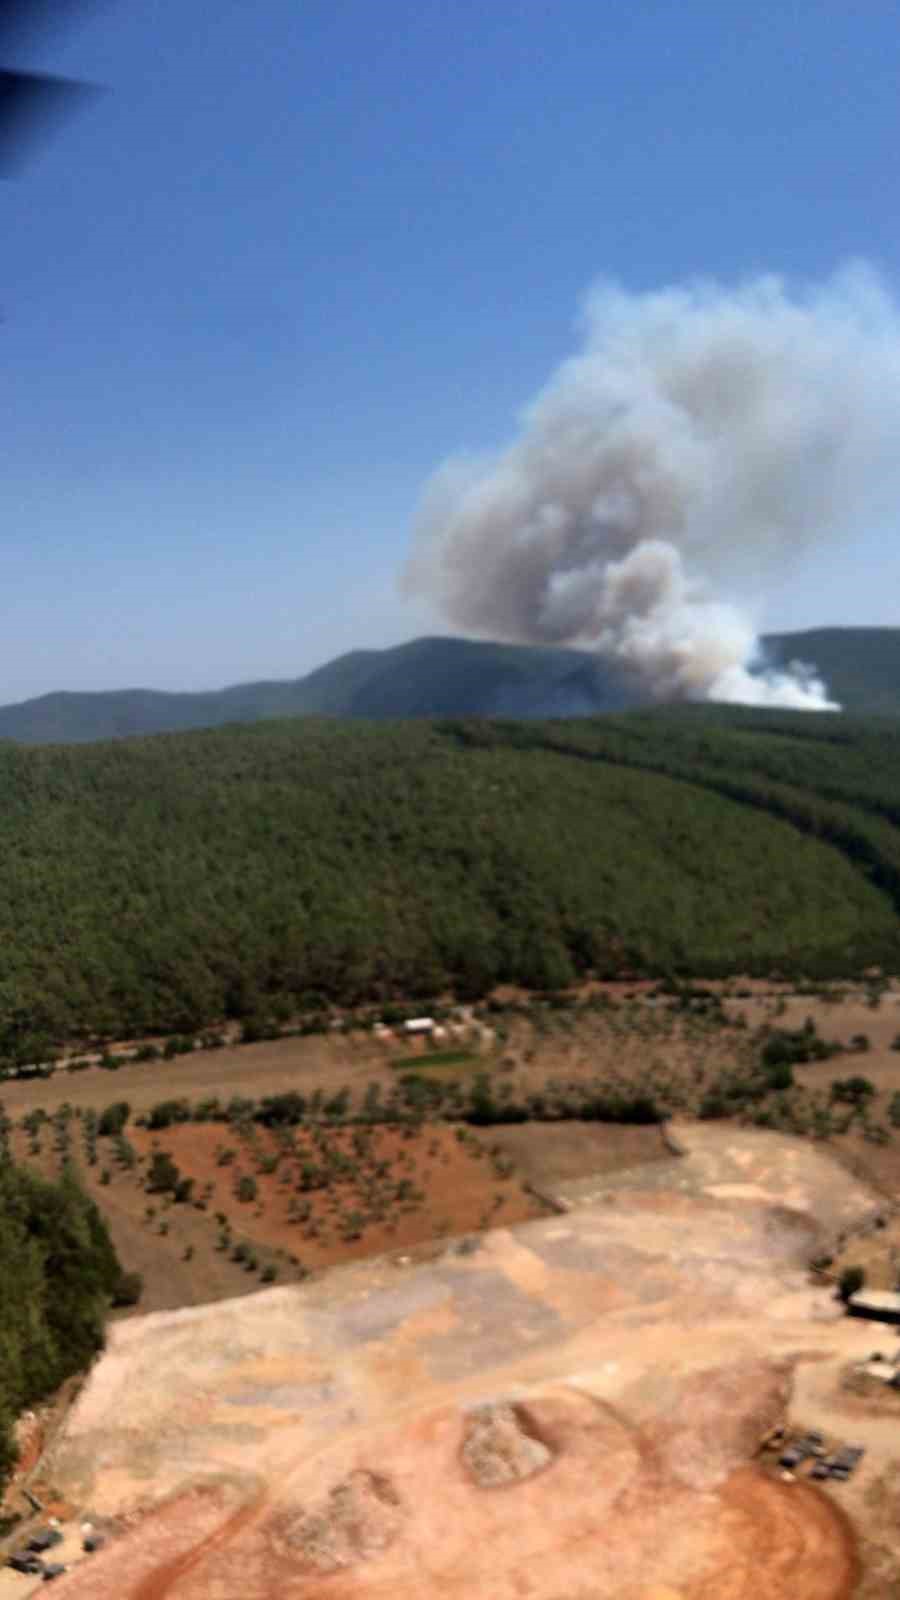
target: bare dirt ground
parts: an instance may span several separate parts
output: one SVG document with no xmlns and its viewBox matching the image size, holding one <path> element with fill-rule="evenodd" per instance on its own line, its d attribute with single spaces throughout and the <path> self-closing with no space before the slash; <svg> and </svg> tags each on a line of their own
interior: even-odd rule
<svg viewBox="0 0 900 1600">
<path fill-rule="evenodd" d="M 803 1264 L 823 1234 L 870 1220 L 880 1203 L 817 1147 L 771 1134 L 704 1125 L 674 1130 L 688 1152 L 683 1158 L 560 1185 L 557 1197 L 566 1214 L 497 1230 L 409 1267 L 384 1259 L 350 1264 L 298 1287 L 279 1287 L 248 1298 L 118 1323 L 46 1468 L 48 1481 L 82 1513 L 120 1530 L 106 1549 L 76 1565 L 55 1587 L 60 1600 L 267 1600 L 271 1597 L 483 1597 L 499 1600 L 841 1600 L 855 1593 L 893 1594 L 900 1573 L 895 1418 L 842 1389 L 841 1374 L 873 1341 L 870 1327 L 845 1318 L 829 1293 L 811 1287 Z M 766 1472 L 753 1459 L 762 1435 L 786 1413 L 799 1424 L 868 1443 L 858 1477 L 829 1494 Z M 864 1529 L 862 1579 L 853 1522 Z"/>
<path fill-rule="evenodd" d="M 258 1097 L 295 1090 L 310 1094 L 315 1088 L 333 1090 L 342 1084 L 366 1083 L 373 1077 L 385 1083 L 393 1080 L 387 1052 L 374 1046 L 368 1035 L 355 1044 L 341 1037 L 293 1037 L 214 1050 L 201 1050 L 166 1061 L 129 1062 L 114 1072 L 96 1066 L 75 1073 L 58 1069 L 51 1078 L 11 1080 L 0 1085 L 0 1099 L 9 1116 L 17 1118 L 38 1107 L 51 1113 L 67 1102 L 98 1111 L 118 1099 L 128 1099 L 136 1115 L 146 1111 L 163 1098 L 185 1096 L 196 1098 L 217 1095 L 226 1100 L 233 1095 Z"/>
<path fill-rule="evenodd" d="M 489 1142 L 507 1153 L 520 1176 L 543 1191 L 561 1183 L 590 1175 L 615 1172 L 656 1161 L 672 1162 L 672 1153 L 659 1126 L 636 1126 L 564 1121 L 556 1123 L 501 1126 L 491 1129 Z"/>
</svg>

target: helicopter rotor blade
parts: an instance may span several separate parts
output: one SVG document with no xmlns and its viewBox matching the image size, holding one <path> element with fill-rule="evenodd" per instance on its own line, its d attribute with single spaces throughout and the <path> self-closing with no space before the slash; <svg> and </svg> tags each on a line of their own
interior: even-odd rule
<svg viewBox="0 0 900 1600">
<path fill-rule="evenodd" d="M 56 76 L 0 68 L 0 176 L 10 176 L 19 170 L 36 143 L 74 113 L 82 105 L 100 92 L 97 87 Z"/>
</svg>

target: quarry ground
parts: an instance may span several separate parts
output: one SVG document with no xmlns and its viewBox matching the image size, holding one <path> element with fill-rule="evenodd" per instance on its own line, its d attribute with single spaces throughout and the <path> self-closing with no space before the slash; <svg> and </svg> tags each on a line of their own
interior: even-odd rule
<svg viewBox="0 0 900 1600">
<path fill-rule="evenodd" d="M 832 1600 L 889 1596 L 900 1581 L 900 1479 L 892 1409 L 847 1391 L 843 1375 L 874 1343 L 871 1326 L 847 1319 L 829 1291 L 811 1286 L 805 1262 L 827 1237 L 870 1227 L 884 1203 L 818 1145 L 767 1132 L 683 1122 L 670 1130 L 684 1155 L 554 1185 L 558 1214 L 432 1248 L 430 1259 L 402 1263 L 396 1256 L 351 1263 L 300 1285 L 120 1322 L 40 1468 L 41 1482 L 73 1514 L 109 1528 L 110 1543 L 57 1580 L 59 1600 L 267 1600 L 271 1597 L 482 1596 L 489 1600 Z M 757 1454 L 762 1435 L 784 1418 L 868 1448 L 858 1475 L 827 1492 L 766 1470 Z M 0 1575 L 0 1596 L 25 1594 L 33 1581 Z"/>
</svg>

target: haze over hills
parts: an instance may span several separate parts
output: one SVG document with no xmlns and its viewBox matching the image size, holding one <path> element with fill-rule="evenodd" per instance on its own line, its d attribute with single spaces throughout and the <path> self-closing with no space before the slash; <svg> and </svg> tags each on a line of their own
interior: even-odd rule
<svg viewBox="0 0 900 1600">
<path fill-rule="evenodd" d="M 445 637 L 425 637 L 392 648 L 352 651 L 295 680 L 249 682 L 214 691 L 175 693 L 143 689 L 91 692 L 60 691 L 0 708 L 0 737 L 30 744 L 80 742 L 186 730 L 293 715 L 381 718 L 460 715 L 521 717 L 578 716 L 623 710 L 649 702 L 646 686 L 619 663 L 592 652 L 562 648 L 500 644 Z M 844 709 L 857 714 L 900 715 L 900 628 L 837 628 L 769 635 L 762 640 L 770 662 L 776 666 L 798 660 L 814 665 Z"/>
</svg>

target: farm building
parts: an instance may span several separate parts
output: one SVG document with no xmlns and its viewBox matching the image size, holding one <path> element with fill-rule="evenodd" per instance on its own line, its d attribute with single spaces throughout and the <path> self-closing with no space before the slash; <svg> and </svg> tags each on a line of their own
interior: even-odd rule
<svg viewBox="0 0 900 1600">
<path fill-rule="evenodd" d="M 861 1289 L 850 1295 L 848 1302 L 848 1310 L 851 1315 L 871 1320 L 900 1324 L 900 1293 L 886 1291 Z"/>
<path fill-rule="evenodd" d="M 434 1019 L 427 1017 L 417 1017 L 404 1022 L 403 1027 L 405 1032 L 409 1034 L 429 1034 L 434 1031 L 435 1027 Z"/>
</svg>

